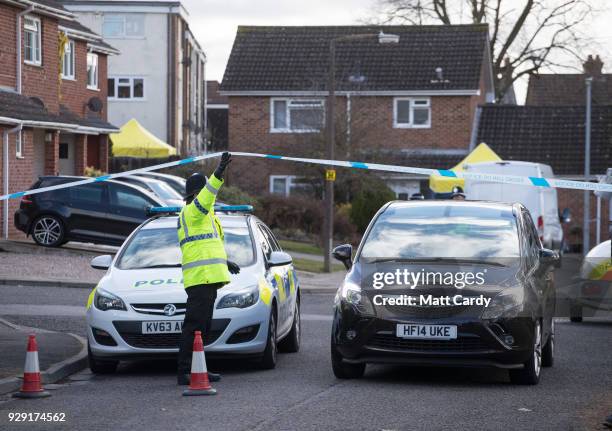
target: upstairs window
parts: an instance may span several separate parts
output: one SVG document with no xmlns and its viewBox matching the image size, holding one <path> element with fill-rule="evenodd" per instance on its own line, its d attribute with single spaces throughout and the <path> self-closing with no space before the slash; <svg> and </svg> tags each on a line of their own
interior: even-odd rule
<svg viewBox="0 0 612 431">
<path fill-rule="evenodd" d="M 111 38 L 139 38 L 144 37 L 144 15 L 140 14 L 104 14 L 102 32 L 104 37 Z"/>
<path fill-rule="evenodd" d="M 28 16 L 24 17 L 24 48 L 25 46 L 24 61 L 27 63 L 37 65 L 41 65 L 42 61 L 41 48 L 41 23 L 40 19 Z"/>
<path fill-rule="evenodd" d="M 62 59 L 62 78 L 75 80 L 75 46 L 74 41 L 70 40 L 65 44 L 64 49 L 64 53 Z"/>
<path fill-rule="evenodd" d="M 429 98 L 394 98 L 394 109 L 393 124 L 394 128 L 431 128 L 431 104 Z"/>
<path fill-rule="evenodd" d="M 271 104 L 271 132 L 317 132 L 324 127 L 325 117 L 325 109 L 323 100 L 289 99 L 272 99 Z"/>
<path fill-rule="evenodd" d="M 144 78 L 140 77 L 110 77 L 108 80 L 108 98 L 112 99 L 133 100 L 144 100 L 145 93 L 144 92 Z"/>
<path fill-rule="evenodd" d="M 98 55 L 93 53 L 87 53 L 87 87 L 90 89 L 98 89 Z"/>
</svg>

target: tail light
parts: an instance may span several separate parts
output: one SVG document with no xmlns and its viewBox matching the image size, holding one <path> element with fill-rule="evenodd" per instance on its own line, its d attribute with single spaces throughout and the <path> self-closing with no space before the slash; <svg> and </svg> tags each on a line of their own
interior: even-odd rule
<svg viewBox="0 0 612 431">
<path fill-rule="evenodd" d="M 23 196 L 20 202 L 20 205 L 23 206 L 29 205 L 33 203 L 33 201 L 28 197 L 30 196 Z"/>
<path fill-rule="evenodd" d="M 543 217 L 541 216 L 539 216 L 537 220 L 537 228 L 539 236 L 541 241 L 543 241 L 544 229 L 544 224 Z"/>
</svg>

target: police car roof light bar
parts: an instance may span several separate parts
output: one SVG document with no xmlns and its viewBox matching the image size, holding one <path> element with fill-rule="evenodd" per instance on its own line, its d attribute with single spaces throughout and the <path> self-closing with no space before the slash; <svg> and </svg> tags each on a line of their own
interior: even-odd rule
<svg viewBox="0 0 612 431">
<path fill-rule="evenodd" d="M 182 207 L 177 207 L 179 206 L 173 207 L 169 206 L 167 207 L 148 207 L 146 212 L 148 217 L 154 216 L 167 215 L 171 215 L 179 213 L 181 211 Z"/>
<path fill-rule="evenodd" d="M 253 211 L 253 206 L 251 205 L 215 205 L 214 209 L 218 212 L 233 212 L 252 213 Z"/>
</svg>

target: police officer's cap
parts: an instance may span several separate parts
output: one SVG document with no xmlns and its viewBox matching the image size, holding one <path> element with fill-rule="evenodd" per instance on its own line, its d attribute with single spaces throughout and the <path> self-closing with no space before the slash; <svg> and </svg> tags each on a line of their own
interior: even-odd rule
<svg viewBox="0 0 612 431">
<path fill-rule="evenodd" d="M 194 173 L 187 179 L 185 189 L 186 187 L 186 191 L 184 199 L 186 200 L 199 192 L 206 184 L 206 177 L 199 173 Z"/>
</svg>

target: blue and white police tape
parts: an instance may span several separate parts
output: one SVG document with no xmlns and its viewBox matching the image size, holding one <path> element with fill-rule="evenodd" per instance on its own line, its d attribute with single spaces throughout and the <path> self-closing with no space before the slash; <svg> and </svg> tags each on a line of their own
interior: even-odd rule
<svg viewBox="0 0 612 431">
<path fill-rule="evenodd" d="M 448 170 L 412 167 L 361 162 L 292 157 L 257 153 L 237 152 L 232 152 L 232 156 L 252 157 L 276 160 L 282 160 L 319 165 L 401 173 L 416 174 L 428 176 L 435 175 L 439 176 L 471 179 L 489 182 L 552 188 L 612 192 L 612 184 L 596 183 L 585 182 L 552 178 L 461 172 Z M 223 153 L 217 152 L 133 170 L 92 178 L 36 189 L 12 193 L 0 196 L 0 201 L 60 189 L 91 183 L 104 181 L 125 176 L 196 162 L 220 156 Z"/>
</svg>

